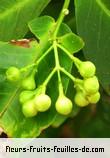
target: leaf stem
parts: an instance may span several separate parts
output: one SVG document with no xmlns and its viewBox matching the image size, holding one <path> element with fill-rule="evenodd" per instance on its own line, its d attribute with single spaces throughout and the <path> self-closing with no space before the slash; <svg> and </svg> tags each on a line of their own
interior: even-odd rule
<svg viewBox="0 0 110 158">
<path fill-rule="evenodd" d="M 21 72 L 25 72 L 29 69 L 37 65 L 34 63 L 33 64 L 26 66 L 20 69 Z"/>
<path fill-rule="evenodd" d="M 58 54 L 57 46 L 57 42 L 55 40 L 53 43 L 54 52 L 55 58 L 56 68 L 58 76 L 58 83 L 59 91 L 59 95 L 63 95 L 64 94 L 63 89 L 63 87 L 61 79 L 60 70 L 60 66 Z"/>
<path fill-rule="evenodd" d="M 55 73 L 56 72 L 56 68 L 54 68 L 51 72 L 43 83 L 42 85 L 45 87 L 46 87 L 48 83 Z"/>
<path fill-rule="evenodd" d="M 82 84 L 83 81 L 80 79 L 76 78 L 64 69 L 65 68 L 60 67 L 60 71 L 61 71 L 67 76 L 76 84 L 77 83 L 78 84 Z"/>
<path fill-rule="evenodd" d="M 75 82 L 76 78 L 73 76 L 63 68 L 61 67 L 60 66 L 60 71 L 61 71 L 67 76 L 74 82 Z"/>
<path fill-rule="evenodd" d="M 70 1 L 71 0 L 65 0 L 64 4 L 58 19 L 56 23 L 56 27 L 55 31 L 53 35 L 53 39 L 55 40 L 58 32 L 61 24 L 64 18 L 69 12 L 68 8 Z"/>
<path fill-rule="evenodd" d="M 20 69 L 21 72 L 26 71 L 31 68 L 35 66 L 38 66 L 42 60 L 46 57 L 53 48 L 53 46 L 50 46 L 48 50 L 47 48 L 47 51 L 34 63 L 30 65 L 24 67 Z"/>
<path fill-rule="evenodd" d="M 43 83 L 43 84 L 38 87 L 40 88 L 36 88 L 34 92 L 36 93 L 37 91 L 38 94 L 43 93 L 45 93 L 47 84 L 48 84 L 51 79 L 55 73 L 56 71 L 56 66 L 50 73 Z"/>
<path fill-rule="evenodd" d="M 39 65 L 42 60 L 48 55 L 53 48 L 53 46 L 50 46 L 44 54 L 37 60 L 36 64 Z"/>
<path fill-rule="evenodd" d="M 83 61 L 81 61 L 77 58 L 72 55 L 72 53 L 71 55 L 69 51 L 59 44 L 57 44 L 58 47 L 65 52 L 65 53 L 75 64 L 77 68 L 79 68 L 82 62 Z"/>
</svg>

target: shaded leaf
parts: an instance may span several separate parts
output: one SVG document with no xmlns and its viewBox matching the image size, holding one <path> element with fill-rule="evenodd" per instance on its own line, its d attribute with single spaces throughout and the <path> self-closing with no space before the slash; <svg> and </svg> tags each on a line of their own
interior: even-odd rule
<svg viewBox="0 0 110 158">
<path fill-rule="evenodd" d="M 50 0 L 16 0 L 17 1 L 9 0 L 1 0 L 0 3 L 0 40 L 7 41 L 13 39 L 17 39 L 21 38 L 27 33 L 28 29 L 27 25 L 28 21 L 29 21 L 40 14 L 45 7 L 50 1 Z"/>
<path fill-rule="evenodd" d="M 76 9 L 77 29 L 79 34 L 83 39 L 85 43 L 84 51 L 85 57 L 89 60 L 93 61 L 95 63 L 97 70 L 97 74 L 103 86 L 108 92 L 110 95 L 110 35 L 109 37 L 110 31 L 110 1 L 108 0 L 88 0 L 90 1 L 84 0 L 76 0 L 75 3 Z"/>
<path fill-rule="evenodd" d="M 85 138 L 109 138 L 110 136 L 110 128 L 109 124 L 107 124 L 99 117 L 95 117 L 91 118 L 88 122 L 85 123 L 87 124 L 83 124 L 80 129 L 80 137 Z"/>
</svg>

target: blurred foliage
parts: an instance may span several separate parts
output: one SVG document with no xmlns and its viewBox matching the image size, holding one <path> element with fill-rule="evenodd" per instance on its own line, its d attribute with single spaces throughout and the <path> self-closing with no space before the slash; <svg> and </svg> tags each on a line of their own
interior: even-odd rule
<svg viewBox="0 0 110 158">
<path fill-rule="evenodd" d="M 102 87 L 101 88 L 101 98 L 100 102 L 96 105 L 92 105 L 88 107 L 80 109 L 80 110 L 76 108 L 77 112 L 77 116 L 74 112 L 74 118 L 68 118 L 62 125 L 57 128 L 53 127 L 52 126 L 43 131 L 39 137 L 54 138 L 59 137 L 63 138 L 68 137 L 68 138 L 72 137 L 79 138 L 79 137 L 84 138 L 105 138 L 110 137 L 110 125 L 109 127 L 110 119 L 110 97 Z M 53 17 L 56 19 L 57 19 L 64 1 L 65 0 L 52 0 L 44 10 L 41 14 L 42 15 L 48 15 Z M 69 8 L 70 12 L 70 14 L 65 18 L 65 22 L 69 25 L 73 32 L 76 32 L 76 26 L 75 9 L 74 5 L 73 0 L 71 0 L 71 3 Z M 76 54 L 78 57 L 84 60 L 85 60 L 85 54 L 83 54 L 83 51 L 81 51 L 77 54 Z M 28 32 L 25 37 L 28 38 L 32 38 L 35 36 L 30 32 Z M 67 94 L 71 99 L 73 99 L 71 95 L 72 94 L 69 90 Z M 70 88 L 72 88 L 71 83 L 70 81 L 69 89 Z M 81 25 L 82 29 L 83 27 L 83 22 Z M 93 60 L 96 62 L 97 62 L 95 59 Z M 74 72 L 75 71 L 74 69 L 74 65 L 73 68 Z M 109 4 L 110 4 L 109 0 L 108 3 Z M 89 32 L 89 28 L 87 31 Z M 86 56 L 88 55 L 90 54 L 86 54 Z M 109 80 L 108 77 L 107 80 Z M 110 89 L 109 86 L 108 89 Z M 83 0 L 78 0 L 81 1 Z M 84 29 L 83 32 L 84 34 Z M 101 63 L 103 66 L 102 62 Z"/>
</svg>

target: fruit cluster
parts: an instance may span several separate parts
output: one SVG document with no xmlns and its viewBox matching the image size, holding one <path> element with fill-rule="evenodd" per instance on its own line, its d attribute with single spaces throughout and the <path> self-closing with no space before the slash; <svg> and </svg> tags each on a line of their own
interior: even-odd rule
<svg viewBox="0 0 110 158">
<path fill-rule="evenodd" d="M 53 77 L 54 73 L 57 73 L 58 79 L 58 85 L 59 95 L 56 101 L 55 105 L 56 111 L 60 114 L 64 115 L 68 115 L 72 112 L 73 106 L 73 105 L 72 101 L 68 98 L 66 96 L 63 89 L 63 85 L 61 76 L 60 72 L 63 72 L 70 79 L 74 82 L 74 86 L 76 90 L 76 94 L 74 98 L 74 102 L 78 105 L 77 106 L 83 107 L 86 106 L 90 103 L 94 104 L 98 102 L 100 98 L 99 87 L 99 83 L 97 77 L 95 76 L 96 68 L 94 64 L 92 62 L 88 61 L 82 61 L 70 53 L 68 48 L 69 46 L 67 41 L 72 35 L 72 37 L 74 37 L 69 39 L 73 39 L 72 43 L 74 44 L 74 40 L 79 41 L 78 43 L 82 41 L 80 39 L 75 36 L 77 35 L 71 34 L 66 34 L 71 36 L 68 36 L 64 36 L 66 37 L 64 41 L 59 36 L 57 37 L 61 25 L 64 18 L 69 12 L 68 8 L 69 2 L 69 0 L 65 0 L 63 8 L 54 28 L 48 32 L 49 39 L 47 39 L 49 48 L 44 52 L 42 52 L 42 54 L 36 62 L 23 68 L 19 69 L 15 67 L 10 67 L 6 72 L 7 79 L 10 81 L 20 81 L 21 86 L 23 90 L 19 96 L 19 100 L 22 105 L 22 110 L 23 114 L 27 117 L 31 117 L 36 116 L 38 112 L 44 112 L 48 110 L 51 106 L 51 99 L 46 93 L 46 91 L 47 85 L 52 77 Z M 45 80 L 40 86 L 36 87 L 35 77 L 40 62 L 51 52 L 55 53 L 54 54 L 55 61 L 55 65 L 54 69 L 50 73 Z M 60 64 L 59 54 L 58 50 L 62 50 L 61 52 L 68 56 L 74 63 L 78 70 L 81 76 L 81 79 L 75 77 L 64 68 Z M 23 79 L 22 75 L 23 71 L 27 72 L 29 75 L 24 79 Z M 80 48 L 82 48 L 83 42 L 82 43 L 82 45 L 78 44 Z M 41 35 L 45 32 L 45 28 L 44 31 L 41 33 L 38 31 Z M 29 73 L 31 68 L 32 71 L 30 75 Z M 64 42 L 62 45 L 62 41 Z M 66 29 L 66 24 L 65 27 Z M 66 48 L 65 46 L 66 43 Z"/>
<path fill-rule="evenodd" d="M 50 108 L 51 104 L 51 100 L 49 96 L 44 93 L 45 92 L 45 88 L 44 87 L 40 87 L 36 89 L 35 76 L 36 72 L 34 69 L 33 72 L 27 77 L 21 81 L 21 86 L 23 90 L 20 94 L 19 99 L 19 100 L 22 105 L 22 111 L 26 118 L 27 117 L 32 117 L 36 115 L 37 115 L 38 112 L 44 112 L 48 110 Z M 7 77 L 8 80 L 12 81 L 16 81 L 20 79 L 21 75 L 21 73 L 19 69 L 15 67 L 10 67 L 7 71 L 6 73 Z"/>
<path fill-rule="evenodd" d="M 37 72 L 35 68 L 32 73 L 24 79 L 21 82 L 21 86 L 23 89 L 24 90 L 20 93 L 19 100 L 22 105 L 22 111 L 26 118 L 27 117 L 32 117 L 36 115 L 37 115 L 38 112 L 44 112 L 48 110 L 51 106 L 51 99 L 46 93 L 45 95 L 46 88 L 47 87 L 43 85 L 36 88 L 35 77 L 36 72 Z M 96 68 L 95 67 L 93 63 L 88 61 L 82 62 L 81 60 L 80 64 L 78 63 L 76 63 L 78 70 L 83 79 L 81 79 L 75 78 L 74 82 L 74 86 L 76 89 L 76 94 L 74 98 L 74 102 L 78 105 L 77 106 L 83 107 L 86 106 L 90 103 L 94 104 L 98 102 L 100 98 L 99 87 L 99 83 L 97 78 L 95 75 Z M 55 106 L 56 110 L 59 114 L 66 115 L 70 114 L 72 110 L 73 106 L 72 101 L 64 95 L 64 93 L 60 94 L 56 102 Z M 7 79 L 11 81 L 16 81 L 20 79 L 21 77 L 21 70 L 15 67 L 10 67 L 6 72 Z"/>
<path fill-rule="evenodd" d="M 69 36 L 64 36 L 66 37 L 64 41 L 58 36 L 59 31 L 64 18 L 69 12 L 68 8 L 69 4 L 69 0 L 65 0 L 64 5 L 62 9 L 58 19 L 55 23 L 56 23 L 55 27 L 50 30 L 49 30 L 48 34 L 49 38 L 47 39 L 49 48 L 44 52 L 42 52 L 42 54 L 36 62 L 30 65 L 28 65 L 20 69 L 19 69 L 15 67 L 10 67 L 6 72 L 7 79 L 10 81 L 20 81 L 21 86 L 23 90 L 19 96 L 19 100 L 22 105 L 22 110 L 23 114 L 27 117 L 31 117 L 35 116 L 39 112 L 44 112 L 48 110 L 51 106 L 51 99 L 46 93 L 46 89 L 49 82 L 52 77 L 53 77 L 54 73 L 57 73 L 58 79 L 58 86 L 59 94 L 57 100 L 56 98 L 55 108 L 58 113 L 62 115 L 69 115 L 72 111 L 73 107 L 73 103 L 70 99 L 65 96 L 61 75 L 60 72 L 64 73 L 66 76 L 74 82 L 74 86 L 76 90 L 76 94 L 74 98 L 74 102 L 78 105 L 77 106 L 83 107 L 86 106 L 90 103 L 94 104 L 98 102 L 100 98 L 99 87 L 99 83 L 97 78 L 95 75 L 96 71 L 96 67 L 95 66 L 92 62 L 88 61 L 82 61 L 73 55 L 69 52 L 68 45 L 69 41 L 67 41 L 69 38 L 67 37 L 74 37 L 70 39 L 73 39 L 72 43 L 74 44 L 74 39 L 77 43 L 77 39 L 79 41 L 78 44 L 80 49 L 81 47 L 82 49 L 83 44 L 82 40 L 81 40 L 72 33 L 66 35 L 71 35 Z M 51 52 L 54 53 L 55 65 L 53 69 L 42 84 L 43 85 L 41 85 L 37 87 L 35 80 L 35 76 L 40 62 Z M 60 64 L 59 53 L 58 51 L 59 49 L 73 61 L 79 72 L 81 76 L 81 79 L 75 77 L 70 73 L 63 67 L 62 68 Z M 23 72 L 27 72 L 29 74 L 25 79 L 24 78 L 22 74 Z M 31 68 L 32 71 L 30 75 L 29 73 Z M 38 30 L 38 32 L 42 35 L 44 31 L 41 34 Z M 64 42 L 62 45 L 62 41 Z M 66 29 L 66 24 L 65 27 Z M 66 48 L 65 46 L 66 43 Z"/>
<path fill-rule="evenodd" d="M 88 61 L 85 61 L 80 64 L 78 68 L 79 70 L 80 75 L 83 77 L 83 80 L 78 83 L 76 83 L 76 92 L 77 90 L 74 100 L 77 105 L 82 107 L 86 106 L 90 103 L 94 104 L 98 102 L 100 98 L 99 87 L 99 83 L 97 77 L 96 78 L 95 73 L 96 69 L 93 63 Z"/>
</svg>

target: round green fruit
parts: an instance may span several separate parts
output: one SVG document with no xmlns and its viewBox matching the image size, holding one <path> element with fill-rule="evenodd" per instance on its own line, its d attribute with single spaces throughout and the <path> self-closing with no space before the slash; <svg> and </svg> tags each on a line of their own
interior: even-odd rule
<svg viewBox="0 0 110 158">
<path fill-rule="evenodd" d="M 63 97 L 59 97 L 56 102 L 55 106 L 56 108 L 56 110 L 59 114 L 66 115 L 70 114 L 72 112 L 72 108 L 73 106 L 71 100 L 64 96 Z"/>
<path fill-rule="evenodd" d="M 95 75 L 96 69 L 95 65 L 93 63 L 89 61 L 84 61 L 86 62 L 82 62 L 79 69 L 79 73 L 80 73 L 82 77 L 86 78 L 93 77 Z"/>
<path fill-rule="evenodd" d="M 100 99 L 100 94 L 101 93 L 97 92 L 96 93 L 91 95 L 91 96 L 88 97 L 89 102 L 93 104 L 96 104 Z"/>
<path fill-rule="evenodd" d="M 36 86 L 35 80 L 33 76 L 30 76 L 26 78 L 22 81 L 22 88 L 28 90 L 33 90 L 37 87 Z"/>
<path fill-rule="evenodd" d="M 78 91 L 80 92 L 77 92 L 74 98 L 74 101 L 78 106 L 83 107 L 87 106 L 89 103 L 87 99 L 86 100 L 86 95 L 82 92 Z"/>
<path fill-rule="evenodd" d="M 21 76 L 20 71 L 18 68 L 14 67 L 10 67 L 6 72 L 6 76 L 9 81 L 16 81 L 20 79 L 20 74 Z"/>
<path fill-rule="evenodd" d="M 25 90 L 26 91 L 23 91 L 20 93 L 19 100 L 21 103 L 24 103 L 29 100 L 32 99 L 33 95 L 34 97 L 34 92 L 33 91 L 29 91 Z"/>
<path fill-rule="evenodd" d="M 49 96 L 45 94 L 41 94 L 36 96 L 35 95 L 34 102 L 36 106 L 36 109 L 41 112 L 45 112 L 46 111 L 50 108 L 51 104 L 51 100 Z"/>
<path fill-rule="evenodd" d="M 22 109 L 22 111 L 25 117 L 33 117 L 37 115 L 37 111 L 35 107 L 35 105 L 33 101 L 34 100 L 31 100 L 27 101 L 27 102 L 23 104 Z"/>
<path fill-rule="evenodd" d="M 98 80 L 96 76 L 90 78 L 88 78 L 84 80 L 84 88 L 88 95 L 91 94 L 92 94 L 96 93 L 99 89 L 99 84 Z"/>
</svg>

